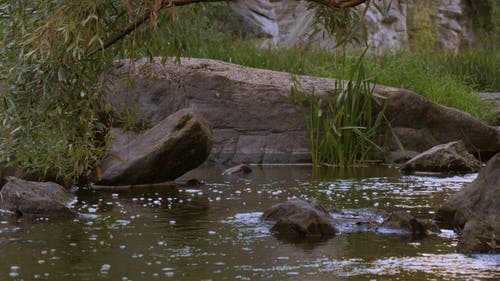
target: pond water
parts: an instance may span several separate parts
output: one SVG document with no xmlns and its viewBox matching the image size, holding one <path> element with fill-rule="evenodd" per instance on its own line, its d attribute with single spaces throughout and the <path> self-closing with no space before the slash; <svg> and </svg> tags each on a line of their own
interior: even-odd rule
<svg viewBox="0 0 500 281">
<path fill-rule="evenodd" d="M 38 219 L 34 221 L 26 218 L 15 219 L 7 216 L 0 216 L 0 280 L 471 280 L 498 280 L 500 276 L 500 255 L 463 255 L 455 253 L 457 238 L 451 230 L 444 230 L 442 235 L 420 239 L 393 234 L 361 233 L 344 232 L 329 240 L 292 243 L 276 239 L 269 231 L 269 224 L 259 220 L 263 210 L 272 205 L 294 197 L 316 199 L 329 208 L 379 208 L 387 211 L 406 210 L 418 217 L 431 218 L 441 202 L 451 194 L 475 178 L 475 174 L 450 177 L 401 176 L 397 169 L 386 167 L 374 167 L 355 169 L 327 169 L 313 170 L 311 166 L 252 166 L 253 172 L 247 175 L 221 176 L 222 168 L 207 166 L 188 173 L 183 179 L 195 178 L 204 182 L 200 185 L 192 186 L 99 191 L 82 188 L 78 190 L 80 216 L 73 220 Z"/>
</svg>

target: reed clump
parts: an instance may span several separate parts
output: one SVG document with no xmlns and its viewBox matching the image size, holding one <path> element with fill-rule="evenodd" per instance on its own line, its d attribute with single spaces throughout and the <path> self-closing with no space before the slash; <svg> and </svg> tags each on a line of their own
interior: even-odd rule
<svg viewBox="0 0 500 281">
<path fill-rule="evenodd" d="M 383 129 L 388 123 L 384 114 L 386 106 L 386 98 L 374 93 L 374 81 L 366 75 L 363 53 L 353 64 L 341 70 L 347 72 L 347 81 L 336 80 L 334 89 L 328 94 L 321 96 L 311 93 L 304 93 L 296 79 L 291 91 L 294 102 L 298 105 L 303 116 L 310 142 L 310 149 L 313 164 L 317 166 L 326 164 L 344 167 L 362 165 L 371 162 L 374 152 L 383 152 L 382 148 L 377 144 L 377 139 Z M 341 65 L 348 65 L 347 60 Z"/>
</svg>

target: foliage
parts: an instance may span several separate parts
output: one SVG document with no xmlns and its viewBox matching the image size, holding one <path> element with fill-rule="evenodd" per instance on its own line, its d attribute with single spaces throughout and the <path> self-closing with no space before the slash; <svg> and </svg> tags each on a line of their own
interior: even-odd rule
<svg viewBox="0 0 500 281">
<path fill-rule="evenodd" d="M 316 11 L 314 21 L 314 25 L 316 29 L 314 33 L 319 33 L 320 27 L 324 27 L 326 32 L 330 35 L 335 33 L 335 37 L 338 46 L 348 43 L 354 43 L 361 44 L 362 42 L 366 42 L 366 29 L 361 20 L 368 10 L 369 5 L 367 5 L 363 8 L 359 9 L 335 9 L 333 10 L 320 4 L 314 2 L 308 3 L 308 9 L 313 9 Z"/>
<path fill-rule="evenodd" d="M 365 23 L 363 19 L 371 6 L 383 14 L 391 8 L 391 3 L 383 7 L 384 2 L 367 0 L 364 4 L 352 9 L 330 9 L 323 5 L 311 1 L 308 5 L 308 9 L 313 9 L 315 12 L 313 24 L 314 31 L 313 34 L 317 34 L 323 27 L 326 34 L 322 34 L 324 38 L 325 35 L 334 36 L 337 44 L 332 48 L 349 45 L 358 46 L 364 46 L 368 45 L 367 40 L 367 32 Z"/>
<path fill-rule="evenodd" d="M 362 54 L 347 71 L 348 81 L 345 83 L 339 80 L 336 81 L 334 89 L 325 96 L 317 96 L 313 93 L 304 94 L 297 82 L 292 88 L 292 96 L 303 114 L 309 136 L 312 160 L 314 165 L 330 164 L 342 167 L 363 164 L 369 161 L 374 150 L 383 151 L 376 143 L 378 138 L 381 134 L 382 124 L 388 125 L 384 114 L 386 102 L 385 98 L 374 93 L 372 80 L 366 76 Z"/>
<path fill-rule="evenodd" d="M 431 0 L 420 0 L 418 6 L 410 7 L 408 12 L 409 21 L 412 25 L 408 31 L 409 39 L 409 46 L 413 52 L 429 52 L 435 50 L 437 45 L 438 25 L 435 21 L 437 10 L 433 5 Z"/>
<path fill-rule="evenodd" d="M 498 47 L 500 43 L 500 2 L 497 0 L 466 0 L 465 2 L 467 6 L 468 15 L 473 21 L 474 28 L 479 37 L 478 43 L 487 49 L 494 49 Z"/>
<path fill-rule="evenodd" d="M 444 53 L 429 55 L 425 58 L 427 64 L 432 64 L 441 69 L 441 73 L 445 73 L 449 75 L 454 75 L 458 77 L 477 91 L 490 92 L 500 92 L 500 49 L 487 50 L 482 50 L 474 49 L 464 50 L 458 53 Z"/>
<path fill-rule="evenodd" d="M 466 74 L 460 73 L 455 73 L 445 65 L 439 62 L 450 54 L 434 52 L 430 53 L 410 54 L 412 53 L 387 54 L 380 56 L 370 58 L 370 62 L 367 63 L 370 68 L 369 72 L 377 76 L 379 83 L 412 90 L 440 104 L 460 109 L 470 113 L 488 122 L 493 123 L 495 119 L 495 115 L 492 107 L 484 102 L 474 90 L 474 85 L 466 84 L 470 80 Z M 465 62 L 455 58 L 454 63 L 459 65 Z M 448 64 L 453 63 L 448 60 Z"/>
<path fill-rule="evenodd" d="M 80 1 L 34 1 L 23 0 L 19 1 L 3 1 L 0 7 L 1 20 L 0 25 L 4 33 L 1 41 L 0 80 L 2 105 L 0 112 L 2 123 L 0 135 L 0 161 L 4 161 L 13 166 L 20 167 L 30 176 L 45 180 L 52 180 L 68 185 L 78 180 L 84 180 L 91 175 L 103 156 L 106 132 L 109 124 L 108 110 L 105 105 L 105 89 L 98 83 L 98 77 L 117 56 L 132 53 L 138 48 L 134 37 L 127 42 L 105 51 L 99 51 L 107 38 L 127 24 L 137 15 L 144 13 L 149 8 L 154 7 L 155 1 L 136 1 L 136 5 L 132 6 L 129 1 L 84 0 Z M 141 30 L 143 34 L 157 27 L 149 24 Z"/>
</svg>

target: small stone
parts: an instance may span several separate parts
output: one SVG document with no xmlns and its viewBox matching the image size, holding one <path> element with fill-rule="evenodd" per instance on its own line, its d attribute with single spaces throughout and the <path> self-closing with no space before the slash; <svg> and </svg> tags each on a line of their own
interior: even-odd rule
<svg viewBox="0 0 500 281">
<path fill-rule="evenodd" d="M 465 173 L 476 172 L 480 170 L 481 166 L 480 162 L 471 154 L 467 150 L 462 141 L 456 141 L 445 144 L 437 145 L 426 151 L 412 158 L 412 159 L 405 163 L 401 170 L 408 173 L 417 172 L 460 173 Z"/>
<path fill-rule="evenodd" d="M 74 201 L 76 197 L 68 192 L 65 188 L 55 183 L 47 182 L 38 182 L 28 181 L 16 178 L 11 178 L 0 191 L 0 209 L 8 211 L 21 216 L 35 216 L 39 217 L 56 216 L 68 216 L 72 217 L 77 214 L 71 209 L 71 205 Z"/>
</svg>

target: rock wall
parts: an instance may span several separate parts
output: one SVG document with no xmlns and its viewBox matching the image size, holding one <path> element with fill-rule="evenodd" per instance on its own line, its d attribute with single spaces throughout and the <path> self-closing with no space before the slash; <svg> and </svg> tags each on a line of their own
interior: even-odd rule
<svg viewBox="0 0 500 281">
<path fill-rule="evenodd" d="M 365 16 L 364 20 L 366 27 L 368 41 L 375 50 L 409 48 L 412 34 L 422 28 L 423 19 L 432 23 L 432 30 L 435 34 L 435 44 L 444 49 L 457 49 L 474 41 L 471 25 L 471 20 L 467 18 L 465 0 L 441 0 L 437 1 L 421 0 L 411 0 L 407 1 L 395 0 L 382 0 L 376 1 L 382 8 L 383 13 L 372 7 Z M 235 12 L 243 17 L 248 23 L 256 28 L 260 34 L 266 34 L 268 38 L 266 42 L 276 45 L 288 47 L 310 44 L 316 47 L 332 47 L 336 41 L 330 37 L 324 37 L 324 31 L 313 35 L 312 26 L 314 15 L 314 10 L 307 10 L 307 1 L 291 0 L 234 0 L 231 5 Z"/>
</svg>

